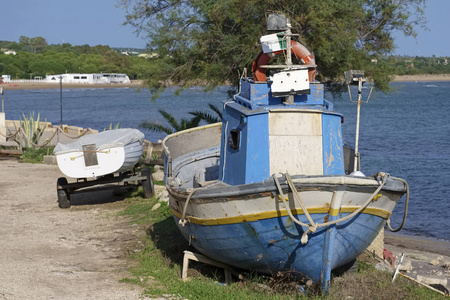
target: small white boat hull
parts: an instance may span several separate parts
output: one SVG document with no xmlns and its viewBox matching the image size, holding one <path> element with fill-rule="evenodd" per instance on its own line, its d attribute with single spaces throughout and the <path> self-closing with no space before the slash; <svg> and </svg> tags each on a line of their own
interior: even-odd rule
<svg viewBox="0 0 450 300">
<path fill-rule="evenodd" d="M 80 138 L 77 142 L 65 145 L 58 144 L 54 152 L 56 156 L 58 166 L 63 174 L 72 178 L 94 178 L 114 173 L 127 171 L 133 168 L 139 160 L 143 152 L 143 144 L 144 136 L 140 131 L 133 129 L 119 130 L 112 131 L 100 133 L 96 135 L 92 135 Z M 128 137 L 126 140 L 121 140 L 121 134 Z M 109 136 L 113 139 L 108 140 Z M 129 138 L 131 134 L 133 137 Z"/>
</svg>

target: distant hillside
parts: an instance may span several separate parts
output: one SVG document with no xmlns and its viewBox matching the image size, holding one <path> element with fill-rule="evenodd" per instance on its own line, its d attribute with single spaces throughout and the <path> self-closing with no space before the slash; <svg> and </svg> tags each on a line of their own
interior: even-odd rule
<svg viewBox="0 0 450 300">
<path fill-rule="evenodd" d="M 146 74 L 152 65 L 151 61 L 142 57 L 138 57 L 138 55 L 144 53 L 145 49 L 123 48 L 113 48 L 103 45 L 92 46 L 86 45 L 79 45 L 73 46 L 68 43 L 53 45 L 49 45 L 44 38 L 39 37 L 33 38 L 24 37 L 22 36 L 18 42 L 0 41 L 0 74 L 4 74 L 11 75 L 12 79 L 26 79 L 54 74 L 69 73 L 126 73 L 133 80 L 146 78 Z"/>
</svg>

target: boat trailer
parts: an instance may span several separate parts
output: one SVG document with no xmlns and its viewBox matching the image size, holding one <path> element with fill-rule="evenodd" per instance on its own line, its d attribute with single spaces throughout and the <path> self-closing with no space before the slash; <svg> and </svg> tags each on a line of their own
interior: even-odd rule
<svg viewBox="0 0 450 300">
<path fill-rule="evenodd" d="M 151 198 L 154 193 L 154 189 L 153 180 L 150 169 L 144 167 L 141 171 L 140 175 L 138 175 L 133 171 L 129 171 L 116 174 L 109 174 L 90 180 L 86 178 L 77 178 L 77 182 L 69 183 L 66 177 L 60 177 L 57 181 L 57 200 L 59 208 L 70 208 L 71 204 L 70 199 L 72 194 L 108 190 L 112 189 L 113 191 L 123 190 L 127 191 L 141 185 L 142 186 L 145 198 Z"/>
</svg>

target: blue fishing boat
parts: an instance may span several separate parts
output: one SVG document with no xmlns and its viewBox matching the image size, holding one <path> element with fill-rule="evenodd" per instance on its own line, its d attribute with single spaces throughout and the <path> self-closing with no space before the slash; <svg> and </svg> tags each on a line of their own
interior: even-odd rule
<svg viewBox="0 0 450 300">
<path fill-rule="evenodd" d="M 265 36 L 261 40 L 264 47 L 253 63 L 252 76 L 241 78 L 239 92 L 229 101 L 224 102 L 223 122 L 174 133 L 163 140 L 163 150 L 165 165 L 165 184 L 170 196 L 170 207 L 180 230 L 189 243 L 201 253 L 214 260 L 235 267 L 271 274 L 281 271 L 296 271 L 321 284 L 324 291 L 328 291 L 331 271 L 352 261 L 368 247 L 389 219 L 396 204 L 408 189 L 406 181 L 381 172 L 371 176 L 365 176 L 359 169 L 359 156 L 357 151 L 344 146 L 341 127 L 343 116 L 333 110 L 333 105 L 324 98 L 324 86 L 315 80 L 316 69 L 315 60 L 307 48 L 292 39 L 288 23 L 283 32 Z M 282 65 L 269 65 L 269 60 L 278 54 L 287 56 L 286 63 Z M 352 72 L 349 80 L 358 84 L 360 92 L 363 79 L 360 72 Z M 293 64 L 291 54 L 301 60 L 302 64 Z"/>
</svg>

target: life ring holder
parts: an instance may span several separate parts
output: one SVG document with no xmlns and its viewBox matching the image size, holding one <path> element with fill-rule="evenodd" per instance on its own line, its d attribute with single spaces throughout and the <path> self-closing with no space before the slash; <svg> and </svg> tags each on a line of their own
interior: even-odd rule
<svg viewBox="0 0 450 300">
<path fill-rule="evenodd" d="M 316 74 L 315 59 L 307 48 L 301 44 L 295 41 L 291 41 L 291 52 L 305 65 L 312 65 L 308 70 L 308 76 L 310 82 L 314 82 Z M 252 67 L 252 72 L 254 81 L 266 82 L 267 78 L 265 73 L 266 69 L 261 66 L 267 65 L 273 56 L 286 52 L 286 50 L 281 50 L 269 53 L 265 53 L 261 50 L 258 54 L 253 62 Z"/>
</svg>

